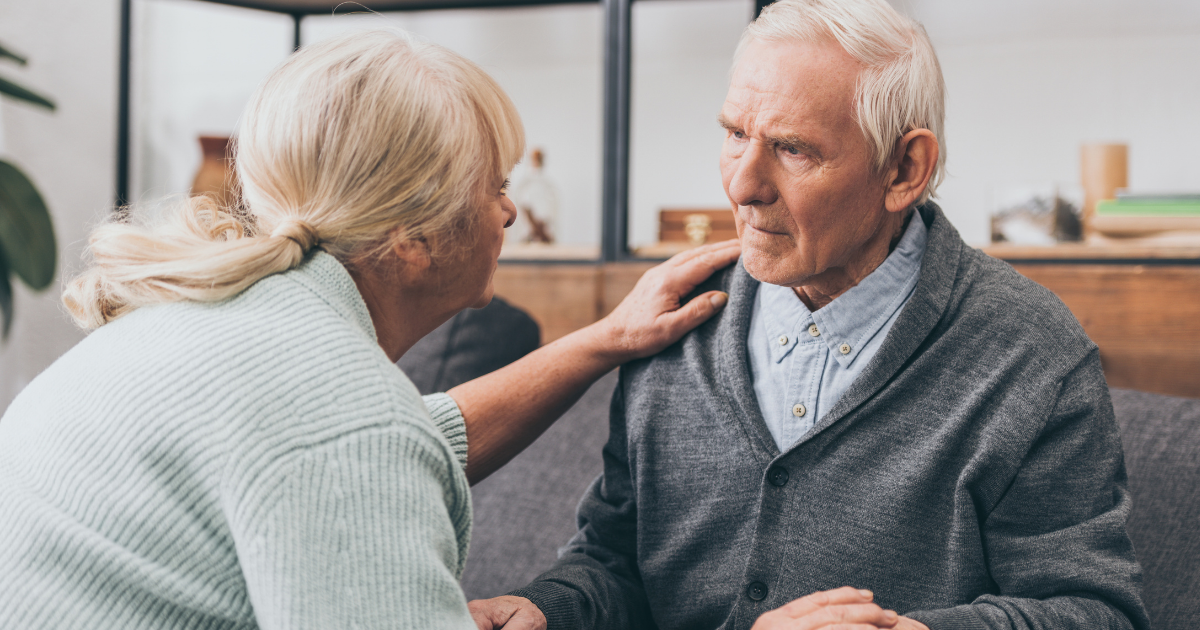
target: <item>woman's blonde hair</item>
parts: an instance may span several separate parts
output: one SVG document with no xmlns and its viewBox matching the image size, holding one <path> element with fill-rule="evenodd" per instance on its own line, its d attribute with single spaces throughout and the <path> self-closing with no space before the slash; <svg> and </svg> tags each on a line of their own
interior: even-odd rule
<svg viewBox="0 0 1200 630">
<path fill-rule="evenodd" d="M 136 212 L 123 212 L 94 231 L 89 242 L 92 265 L 64 289 L 63 301 L 80 326 L 94 329 L 141 306 L 185 300 L 216 301 L 236 295 L 265 276 L 297 267 L 313 247 L 321 248 L 345 263 L 360 264 L 387 250 L 395 238 L 417 239 L 446 234 L 450 240 L 473 224 L 475 206 L 484 186 L 497 185 L 524 152 L 524 131 L 514 106 L 498 84 L 475 64 L 446 49 L 395 31 L 357 32 L 307 47 L 290 57 L 267 78 L 247 105 L 236 141 L 236 162 L 243 198 L 237 208 L 221 208 L 208 196 L 193 197 L 154 222 L 141 221 Z"/>
<path fill-rule="evenodd" d="M 748 43 L 755 40 L 812 43 L 831 38 L 864 66 L 858 80 L 855 110 L 857 122 L 874 151 L 876 170 L 882 170 L 891 158 L 901 137 L 910 131 L 923 128 L 932 131 L 939 144 L 939 155 L 933 176 L 917 203 L 923 203 L 934 194 L 943 177 L 946 152 L 944 132 L 945 86 L 939 62 L 927 33 L 919 23 L 899 13 L 885 0 L 779 0 L 764 8 L 760 16 L 745 29 L 734 58 L 739 58 Z"/>
</svg>

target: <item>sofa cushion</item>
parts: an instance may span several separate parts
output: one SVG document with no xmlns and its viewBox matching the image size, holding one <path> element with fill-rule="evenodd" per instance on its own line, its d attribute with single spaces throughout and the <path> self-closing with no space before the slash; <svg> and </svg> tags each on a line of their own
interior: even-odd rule
<svg viewBox="0 0 1200 630">
<path fill-rule="evenodd" d="M 508 464 L 472 488 L 475 528 L 461 584 L 469 600 L 497 596 L 526 585 L 554 563 L 559 547 L 566 544 L 576 531 L 575 507 L 587 488 L 602 471 L 601 451 L 608 437 L 609 406 L 618 375 L 615 371 L 596 382 L 574 406 L 536 441 Z"/>
<path fill-rule="evenodd" d="M 1128 390 L 1112 389 L 1112 399 L 1121 431 L 1133 507 L 1127 528 L 1144 573 L 1143 598 L 1154 628 L 1161 630 L 1192 628 L 1200 618 L 1200 530 L 1200 400 L 1179 398 Z"/>
<path fill-rule="evenodd" d="M 417 342 L 397 363 L 423 395 L 445 391 L 455 386 L 506 366 L 539 347 L 540 343 L 540 330 L 538 324 L 525 312 L 496 296 L 485 308 L 464 310 Z"/>
</svg>

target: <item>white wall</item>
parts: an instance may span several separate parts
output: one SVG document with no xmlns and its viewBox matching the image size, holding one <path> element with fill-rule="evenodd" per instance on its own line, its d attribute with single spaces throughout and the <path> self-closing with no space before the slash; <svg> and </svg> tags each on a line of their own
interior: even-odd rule
<svg viewBox="0 0 1200 630">
<path fill-rule="evenodd" d="M 1130 144 L 1130 188 L 1151 191 L 1200 191 L 1200 97 L 1200 2 L 1189 0 L 1013 0 L 1003 3 L 971 3 L 954 0 L 896 0 L 896 4 L 924 22 L 938 52 L 948 89 L 947 131 L 948 176 L 939 193 L 944 210 L 969 242 L 980 244 L 988 240 L 988 216 L 993 192 L 1008 187 L 1079 183 L 1079 147 L 1084 142 L 1117 141 Z"/>
<path fill-rule="evenodd" d="M 0 123 L 4 145 L 0 150 L 4 157 L 15 162 L 34 180 L 50 208 L 59 245 L 59 273 L 61 277 L 77 267 L 88 229 L 112 203 L 116 120 L 117 48 L 119 20 L 118 5 L 115 0 L 40 0 L 36 2 L 5 2 L 0 5 L 0 42 L 30 57 L 26 68 L 0 62 L 0 73 L 55 98 L 59 109 L 52 114 L 4 99 L 0 101 Z M 16 281 L 16 318 L 9 341 L 0 347 L 0 409 L 6 408 L 10 400 L 37 374 L 84 336 L 68 319 L 59 304 L 60 287 L 57 283 L 41 294 L 33 294 Z"/>
<path fill-rule="evenodd" d="M 753 0 L 690 0 L 667 2 L 638 2 L 633 5 L 632 21 L 633 35 L 629 244 L 636 247 L 658 240 L 658 212 L 664 208 L 728 208 L 720 177 L 718 160 L 725 133 L 715 121 L 727 94 L 729 65 L 742 31 L 754 15 Z"/>
</svg>

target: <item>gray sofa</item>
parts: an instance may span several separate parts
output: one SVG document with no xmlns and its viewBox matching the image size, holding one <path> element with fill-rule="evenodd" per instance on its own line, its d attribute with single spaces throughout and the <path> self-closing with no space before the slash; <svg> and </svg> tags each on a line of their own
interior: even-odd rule
<svg viewBox="0 0 1200 630">
<path fill-rule="evenodd" d="M 474 522 L 471 549 L 462 583 L 469 599 L 492 597 L 524 585 L 553 563 L 557 549 L 575 532 L 574 506 L 601 469 L 600 451 L 606 439 L 608 405 L 616 380 L 615 372 L 599 380 L 572 409 L 529 448 L 502 469 L 473 488 Z M 1123 438 L 1133 509 L 1127 528 L 1144 571 L 1144 599 L 1155 627 L 1160 630 L 1192 629 L 1200 619 L 1200 401 L 1113 388 L 1112 397 Z M 504 304 L 501 316 L 489 319 L 487 309 L 460 314 L 466 321 L 451 322 L 419 344 L 399 363 L 420 387 L 436 379 L 436 388 L 421 387 L 425 392 L 443 390 L 495 369 L 501 357 L 513 360 L 536 346 L 536 330 L 530 338 L 528 323 L 514 326 L 513 308 Z M 481 343 L 462 343 L 466 339 L 487 340 Z"/>
</svg>

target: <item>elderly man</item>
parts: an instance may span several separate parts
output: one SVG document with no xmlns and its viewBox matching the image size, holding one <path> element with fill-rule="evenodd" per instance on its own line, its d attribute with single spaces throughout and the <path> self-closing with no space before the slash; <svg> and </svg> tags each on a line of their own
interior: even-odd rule
<svg viewBox="0 0 1200 630">
<path fill-rule="evenodd" d="M 727 130 L 720 166 L 743 246 L 742 262 L 703 288 L 723 288 L 731 297 L 726 311 L 659 355 L 624 366 L 613 403 L 605 470 L 579 505 L 579 529 L 552 569 L 510 596 L 471 603 L 480 628 L 908 628 L 1145 628 L 1148 622 L 1138 595 L 1140 575 L 1124 526 L 1129 505 L 1119 439 L 1096 347 L 1057 298 L 994 259 L 966 246 L 937 206 L 926 201 L 941 177 L 944 88 L 937 60 L 923 29 L 880 0 L 779 0 L 745 31 L 719 121 Z"/>
</svg>

